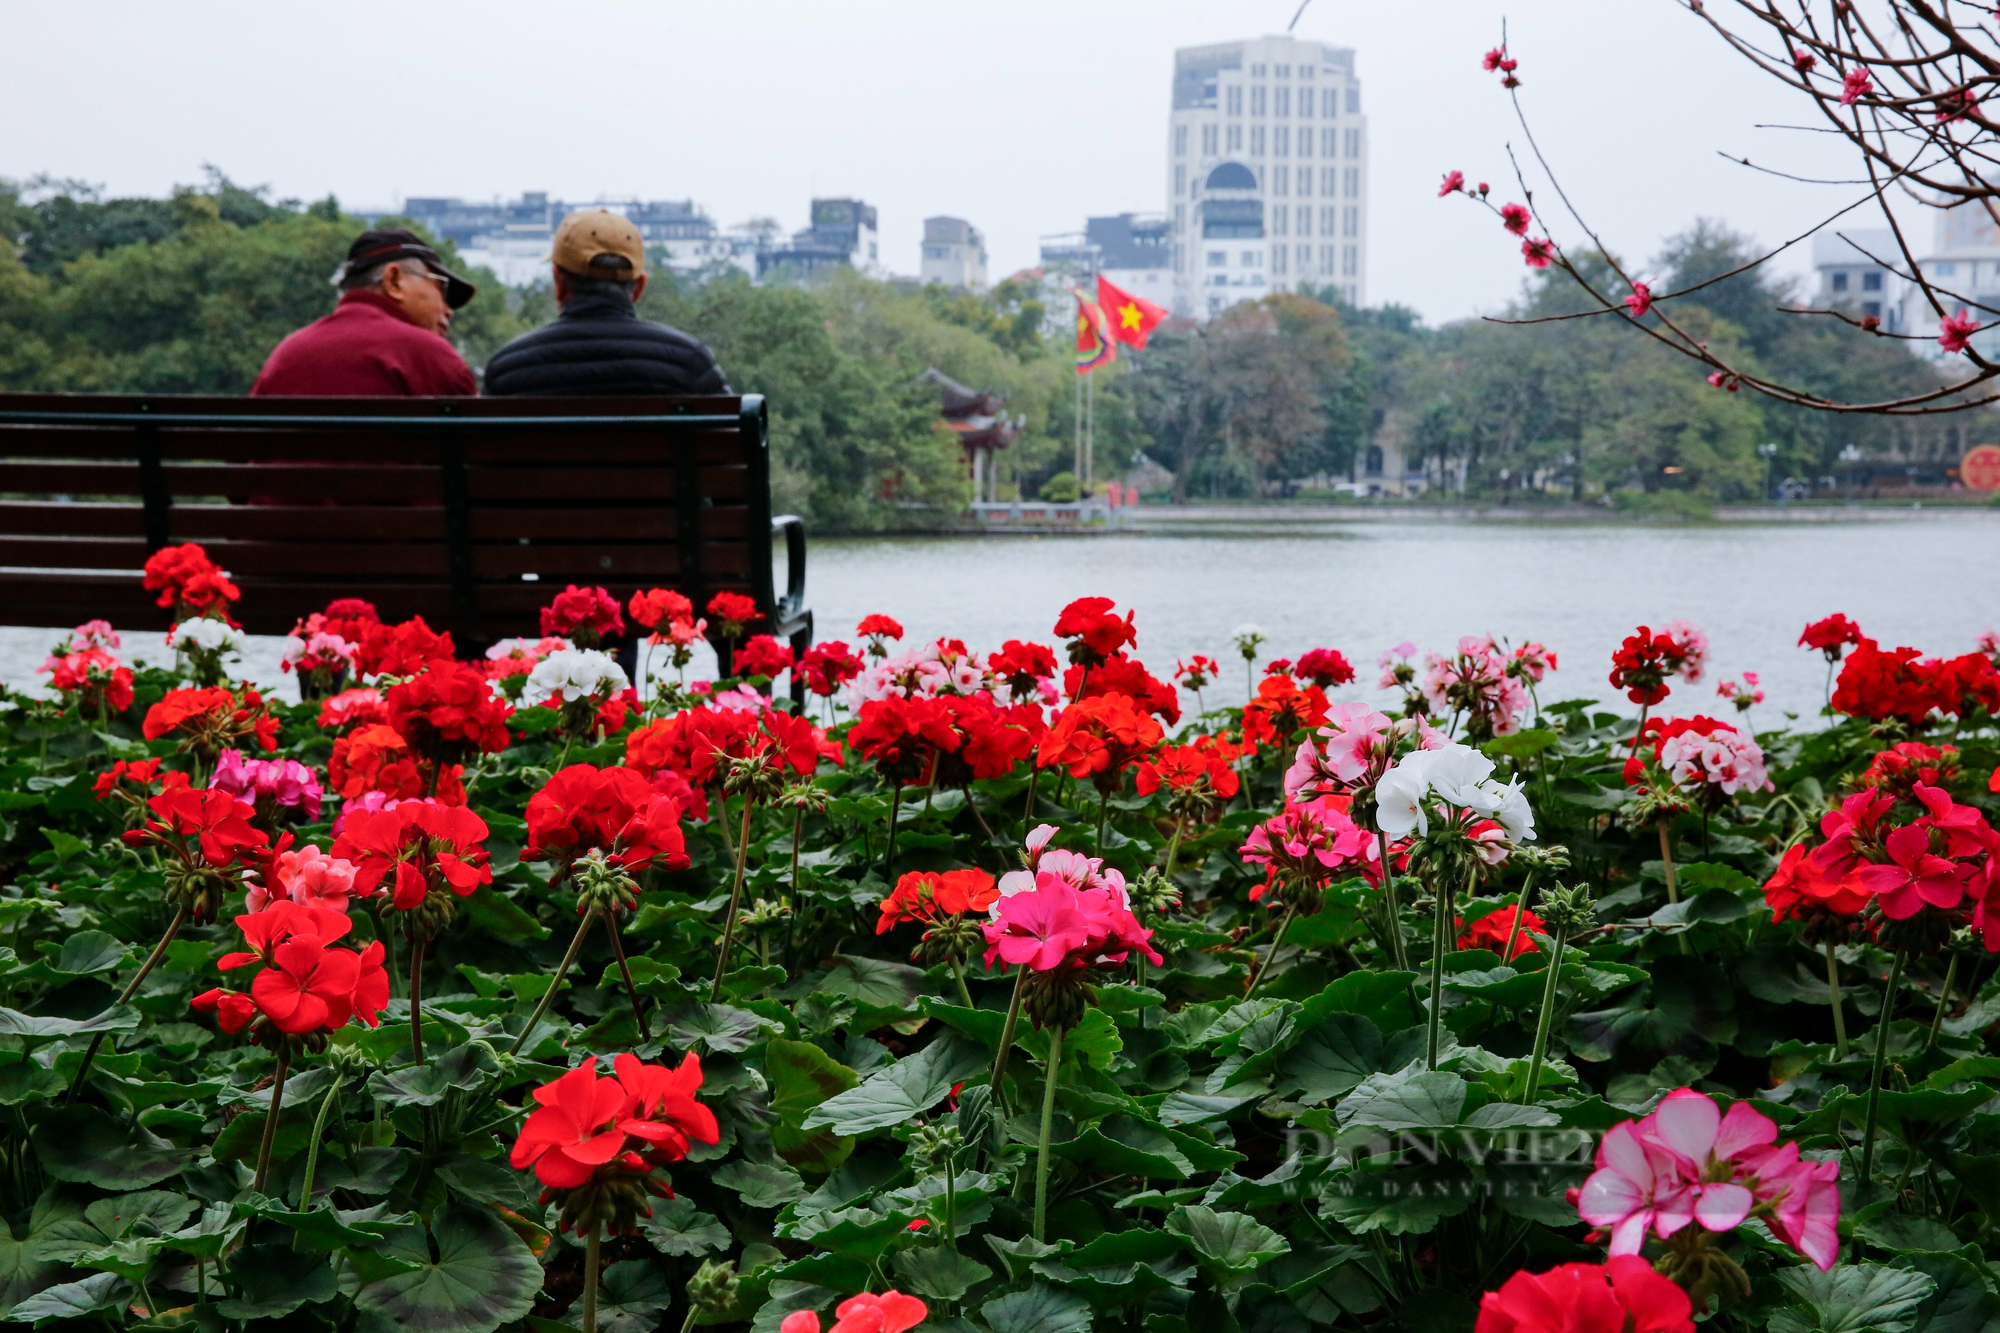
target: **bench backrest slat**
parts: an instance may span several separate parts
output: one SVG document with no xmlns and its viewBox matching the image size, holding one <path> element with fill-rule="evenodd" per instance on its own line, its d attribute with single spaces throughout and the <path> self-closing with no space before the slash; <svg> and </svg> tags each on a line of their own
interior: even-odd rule
<svg viewBox="0 0 2000 1333">
<path fill-rule="evenodd" d="M 62 626 L 96 615 L 164 619 L 138 582 L 149 551 L 169 542 L 199 541 L 245 590 L 238 617 L 254 632 L 280 632 L 333 596 L 367 596 L 390 619 L 416 614 L 475 643 L 536 629 L 534 612 L 567 582 L 602 583 L 621 595 L 641 586 L 674 586 L 699 603 L 725 588 L 752 596 L 780 634 L 798 632 L 801 616 L 786 624 L 773 584 L 767 431 L 762 400 L 753 396 L 688 399 L 449 400 L 140 398 L 128 396 L 0 395 L 0 623 Z"/>
</svg>

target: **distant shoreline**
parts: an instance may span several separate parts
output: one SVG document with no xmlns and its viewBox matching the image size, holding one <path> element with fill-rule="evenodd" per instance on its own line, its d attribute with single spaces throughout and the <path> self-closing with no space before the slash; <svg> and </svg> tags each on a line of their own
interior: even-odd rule
<svg viewBox="0 0 2000 1333">
<path fill-rule="evenodd" d="M 2000 519 L 2000 505 L 1880 501 L 1843 505 L 1722 505 L 1700 515 L 1632 512 L 1593 506 L 1425 505 L 1225 504 L 1141 505 L 1114 511 L 1114 521 L 1080 526 L 1070 522 L 1025 519 L 1019 523 L 997 522 L 969 523 L 891 533 L 826 533 L 822 536 L 1078 535 L 1165 535 L 1286 530 L 1307 527 L 1407 523 L 1474 523 L 1672 526 L 1869 523 L 1927 521 L 1965 517 Z M 1038 508 L 1033 502 L 1023 502 L 1024 510 Z"/>
</svg>

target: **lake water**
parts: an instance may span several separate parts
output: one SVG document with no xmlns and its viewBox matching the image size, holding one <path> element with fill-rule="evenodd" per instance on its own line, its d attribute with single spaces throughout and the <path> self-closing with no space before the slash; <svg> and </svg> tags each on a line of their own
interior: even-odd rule
<svg viewBox="0 0 2000 1333">
<path fill-rule="evenodd" d="M 1267 535 L 1147 535 L 817 540 L 811 548 L 807 594 L 822 638 L 848 638 L 860 617 L 878 611 L 902 620 L 913 640 L 950 634 L 986 650 L 1011 637 L 1048 641 L 1057 612 L 1074 596 L 1101 594 L 1137 611 L 1138 655 L 1161 676 L 1190 653 L 1206 653 L 1225 664 L 1217 700 L 1240 702 L 1246 685 L 1228 636 L 1237 625 L 1253 621 L 1268 634 L 1267 658 L 1324 646 L 1340 649 L 1362 672 L 1348 697 L 1372 696 L 1377 654 L 1406 639 L 1423 648 L 1448 648 L 1464 633 L 1540 640 L 1558 652 L 1562 667 L 1540 696 L 1605 698 L 1609 655 L 1634 625 L 1688 618 L 1711 638 L 1710 671 L 1701 686 L 1677 688 L 1673 713 L 1722 708 L 1712 683 L 1747 669 L 1759 672 L 1770 699 L 1755 721 L 1775 726 L 1780 709 L 1812 714 L 1823 700 L 1824 659 L 1794 645 L 1805 621 L 1843 610 L 1881 641 L 1948 655 L 1970 650 L 1979 630 L 2000 622 L 2000 515 L 1971 513 L 1862 523 L 1654 526 L 1456 522 L 1370 523 Z M 54 635 L 44 630 L 0 629 L 0 680 L 27 685 Z M 253 678 L 277 684 L 277 640 L 255 640 L 246 665 Z M 126 655 L 164 657 L 156 635 L 130 633 Z"/>
</svg>

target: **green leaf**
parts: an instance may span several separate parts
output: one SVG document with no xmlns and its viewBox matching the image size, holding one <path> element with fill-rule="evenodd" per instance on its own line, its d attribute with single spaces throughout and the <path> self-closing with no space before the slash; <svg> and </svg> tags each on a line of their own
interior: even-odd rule
<svg viewBox="0 0 2000 1333">
<path fill-rule="evenodd" d="M 37 1324 L 52 1319 L 70 1319 L 118 1307 L 131 1292 L 131 1284 L 112 1273 L 98 1273 L 82 1280 L 50 1287 L 16 1304 L 7 1316 L 10 1320 Z"/>
<path fill-rule="evenodd" d="M 1490 757 L 1526 758 L 1540 753 L 1555 745 L 1559 739 L 1557 731 L 1546 729 L 1527 729 L 1509 735 L 1495 737 L 1482 743 L 1480 749 Z"/>
<path fill-rule="evenodd" d="M 96 1107 L 78 1104 L 59 1108 L 38 1126 L 32 1138 L 43 1169 L 57 1180 L 91 1184 L 114 1190 L 131 1190 L 154 1184 L 176 1174 L 191 1161 L 187 1151 L 170 1146 L 157 1147 L 132 1143 L 121 1126 Z"/>
<path fill-rule="evenodd" d="M 1192 1125 L 1225 1118 L 1231 1113 L 1258 1098 L 1251 1096 L 1201 1095 L 1175 1091 L 1163 1099 L 1158 1111 L 1160 1123 L 1165 1126 Z"/>
<path fill-rule="evenodd" d="M 360 1287 L 354 1297 L 355 1308 L 406 1329 L 420 1329 L 427 1333 L 486 1333 L 528 1315 L 542 1284 L 542 1267 L 523 1240 L 492 1214 L 452 1204 L 439 1212 L 430 1230 L 438 1256 L 433 1260 L 422 1228 L 412 1228 L 393 1234 L 385 1248 L 390 1256 L 416 1265 L 411 1271 L 393 1274 Z"/>
<path fill-rule="evenodd" d="M 901 1280 L 898 1287 L 920 1296 L 939 1301 L 959 1301 L 973 1286 L 993 1276 L 990 1268 L 950 1247 L 926 1248 L 900 1251 L 891 1262 Z"/>
<path fill-rule="evenodd" d="M 848 997 L 873 1008 L 911 1010 L 923 989 L 924 972 L 912 966 L 885 960 L 836 953 L 833 967 L 816 986 L 817 990 Z"/>
<path fill-rule="evenodd" d="M 412 1106 L 425 1107 L 437 1105 L 452 1091 L 473 1092 L 485 1085 L 497 1074 L 498 1060 L 492 1048 L 484 1041 L 472 1041 L 434 1056 L 428 1064 L 413 1064 L 391 1071 L 379 1071 L 371 1076 L 367 1085 L 369 1093 L 375 1100 L 392 1107 Z"/>
<path fill-rule="evenodd" d="M 813 1214 L 781 1232 L 786 1238 L 808 1242 L 824 1250 L 871 1265 L 907 1234 L 909 1222 L 915 1219 L 908 1213 L 877 1214 L 862 1206 Z"/>
<path fill-rule="evenodd" d="M 1147 1179 L 1185 1180 L 1195 1173 L 1194 1166 L 1161 1128 L 1132 1116 L 1114 1115 L 1097 1126 L 1087 1127 L 1072 1140 L 1051 1145 L 1052 1154 L 1065 1160 L 1079 1162 L 1096 1174 L 1129 1175 Z"/>
<path fill-rule="evenodd" d="M 1331 1013 L 1349 1013 L 1367 1017 L 1383 1033 L 1395 1032 L 1422 1022 L 1423 1018 L 1411 996 L 1411 987 L 1416 978 L 1414 972 L 1382 972 L 1354 971 L 1340 978 L 1325 988 L 1321 993 L 1302 1002 L 1296 1021 L 1299 1031 L 1315 1027 Z"/>
<path fill-rule="evenodd" d="M 1459 1123 L 1468 1090 L 1464 1078 L 1444 1070 L 1425 1071 L 1411 1069 L 1394 1073 L 1377 1073 L 1363 1080 L 1334 1110 L 1340 1128 L 1396 1131 L 1449 1128 Z"/>
<path fill-rule="evenodd" d="M 1183 1239 L 1206 1266 L 1227 1276 L 1242 1276 L 1290 1249 L 1289 1243 L 1280 1234 L 1244 1213 L 1217 1211 L 1206 1206 L 1192 1205 L 1177 1208 L 1166 1217 L 1166 1231 Z"/>
<path fill-rule="evenodd" d="M 1823 1333 L 1858 1333 L 1866 1328 L 1885 1333 L 1906 1333 L 1914 1327 L 1919 1306 L 1936 1288 L 1936 1281 L 1925 1273 L 1873 1264 L 1840 1264 L 1827 1273 L 1807 1264 L 1781 1270 L 1775 1277 L 1813 1311 L 1815 1327 Z"/>
<path fill-rule="evenodd" d="M 103 931 L 87 930 L 70 936 L 64 940 L 55 964 L 58 971 L 74 975 L 89 975 L 115 969 L 124 962 L 128 946 Z"/>
<path fill-rule="evenodd" d="M 780 1027 L 777 1023 L 751 1011 L 726 1004 L 689 1003 L 674 1010 L 668 1019 L 669 1034 L 678 1047 L 696 1049 L 700 1054 L 740 1053 L 756 1043 L 767 1033 Z"/>
<path fill-rule="evenodd" d="M 673 1292 L 655 1263 L 642 1260 L 625 1260 L 610 1265 L 601 1272 L 597 1316 L 599 1333 L 638 1333 L 658 1327 L 661 1322 L 656 1316 L 673 1302 Z M 572 1306 L 566 1314 L 580 1326 L 580 1302 Z"/>
<path fill-rule="evenodd" d="M 1383 1069 L 1384 1045 L 1382 1035 L 1372 1020 L 1358 1013 L 1334 1013 L 1303 1035 L 1276 1065 L 1275 1088 L 1294 1092 L 1307 1104 L 1322 1102 L 1347 1093 L 1372 1074 Z"/>
<path fill-rule="evenodd" d="M 245 1245 L 230 1258 L 229 1272 L 241 1295 L 217 1302 L 217 1310 L 228 1319 L 246 1320 L 282 1317 L 307 1304 L 332 1298 L 338 1290 L 334 1271 L 325 1254 L 301 1253 L 284 1244 Z"/>
<path fill-rule="evenodd" d="M 1065 1068 L 1073 1069 L 1075 1061 L 1080 1059 L 1101 1072 L 1108 1072 L 1124 1042 L 1111 1015 L 1092 1007 L 1086 1010 L 1080 1022 L 1065 1034 L 1062 1053 Z M 1050 1040 L 1048 1030 L 1025 1029 L 1017 1033 L 1017 1046 L 1046 1065 Z"/>
<path fill-rule="evenodd" d="M 1081 1297 L 1045 1282 L 1037 1281 L 1025 1290 L 1004 1294 L 986 1302 L 980 1308 L 980 1313 L 992 1333 L 1088 1333 L 1092 1325 L 1092 1307 Z"/>
<path fill-rule="evenodd" d="M 0 1006 L 0 1037 L 19 1037 L 34 1040 L 77 1036 L 105 1032 L 128 1032 L 137 1028 L 140 1015 L 128 1006 L 115 1006 L 89 1018 L 76 1019 L 31 1015 Z"/>
<path fill-rule="evenodd" d="M 1440 1163 L 1379 1170 L 1351 1170 L 1330 1178 L 1321 1193 L 1325 1211 L 1357 1236 L 1378 1230 L 1390 1235 L 1417 1234 L 1433 1231 L 1441 1219 L 1465 1212 L 1473 1200 L 1474 1181 L 1463 1163 Z"/>
<path fill-rule="evenodd" d="M 505 943 L 516 944 L 531 940 L 542 940 L 549 936 L 550 930 L 522 908 L 506 894 L 495 891 L 482 891 L 457 900 L 458 910 L 475 930 Z"/>
<path fill-rule="evenodd" d="M 716 1170 L 712 1177 L 713 1182 L 737 1193 L 747 1208 L 778 1208 L 803 1198 L 806 1192 L 803 1182 L 797 1172 L 776 1165 L 738 1160 L 728 1163 Z"/>
<path fill-rule="evenodd" d="M 802 1127 L 806 1116 L 830 1098 L 858 1086 L 858 1075 L 811 1043 L 774 1037 L 766 1043 L 764 1068 L 770 1091 L 770 1109 L 777 1119 L 771 1128 L 772 1149 L 785 1161 L 801 1169 L 825 1174 L 838 1166 L 852 1152 L 853 1141 L 824 1129 L 808 1131 Z"/>
<path fill-rule="evenodd" d="M 814 1108 L 802 1123 L 805 1130 L 826 1127 L 841 1135 L 852 1136 L 908 1122 L 942 1102 L 953 1083 L 969 1077 L 986 1065 L 978 1051 L 947 1037 L 896 1063 Z"/>
<path fill-rule="evenodd" d="M 672 1199 L 654 1202 L 652 1216 L 643 1225 L 644 1234 L 657 1250 L 666 1255 L 690 1257 L 728 1248 L 734 1242 L 731 1233 L 712 1216 L 698 1210 L 692 1201 L 682 1195 Z"/>
</svg>

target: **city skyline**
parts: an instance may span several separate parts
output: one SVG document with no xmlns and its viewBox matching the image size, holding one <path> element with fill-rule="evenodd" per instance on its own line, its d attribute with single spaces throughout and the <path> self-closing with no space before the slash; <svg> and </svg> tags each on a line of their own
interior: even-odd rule
<svg viewBox="0 0 2000 1333">
<path fill-rule="evenodd" d="M 1000 15 L 877 0 L 862 26 L 791 0 L 757 0 L 720 12 L 689 5 L 613 5 L 622 33 L 642 53 L 628 77 L 591 78 L 586 133 L 562 109 L 572 59 L 520 38 L 534 11 L 508 3 L 439 5 L 453 58 L 431 84 L 324 37 L 328 25 L 228 0 L 208 8 L 206 23 L 163 27 L 125 0 L 85 0 L 62 17 L 26 10 L 12 20 L 24 47 L 59 44 L 61 26 L 83 20 L 94 30 L 92 59 L 23 69 L 0 90 L 0 111 L 17 130 L 0 150 L 0 175 L 81 177 L 115 194 L 161 194 L 213 163 L 241 182 L 363 209 L 421 195 L 486 199 L 540 189 L 566 197 L 695 198 L 725 227 L 764 215 L 795 231 L 811 197 L 859 197 L 880 208 L 882 253 L 892 270 L 915 273 L 925 218 L 962 217 L 985 233 L 993 279 L 1036 263 L 1041 237 L 1075 229 L 1083 218 L 1162 210 L 1162 118 L 1177 48 L 1283 32 L 1295 4 L 1111 0 L 1083 11 L 1031 0 Z M 1581 0 L 1529 0 L 1509 7 L 1510 33 L 1541 142 L 1592 224 L 1642 264 L 1664 238 L 1708 214 L 1772 242 L 1800 232 L 1845 200 L 1843 191 L 1778 181 L 1721 160 L 1724 149 L 1815 174 L 1821 145 L 1754 126 L 1796 118 L 1796 108 L 1668 0 L 1604 9 Z M 1372 107 L 1367 300 L 1411 304 L 1434 322 L 1496 309 L 1518 292 L 1523 273 L 1513 247 L 1486 215 L 1435 195 L 1438 176 L 1456 166 L 1508 193 L 1506 144 L 1525 149 L 1505 96 L 1478 68 L 1479 52 L 1499 38 L 1498 16 L 1476 0 L 1449 0 L 1387 11 L 1317 0 L 1299 23 L 1298 37 L 1356 51 Z M 401 135 L 353 136 L 348 111 L 411 107 Z M 1696 91 L 1676 98 L 1634 96 L 1633 69 L 1653 70 Z M 326 12 L 336 31 L 360 22 L 367 11 L 337 4 Z M 36 112 L 57 97 L 77 109 L 59 118 Z M 706 59 L 703 51 L 755 53 L 749 63 Z M 1806 274 L 1804 252 L 1779 267 Z"/>
</svg>

